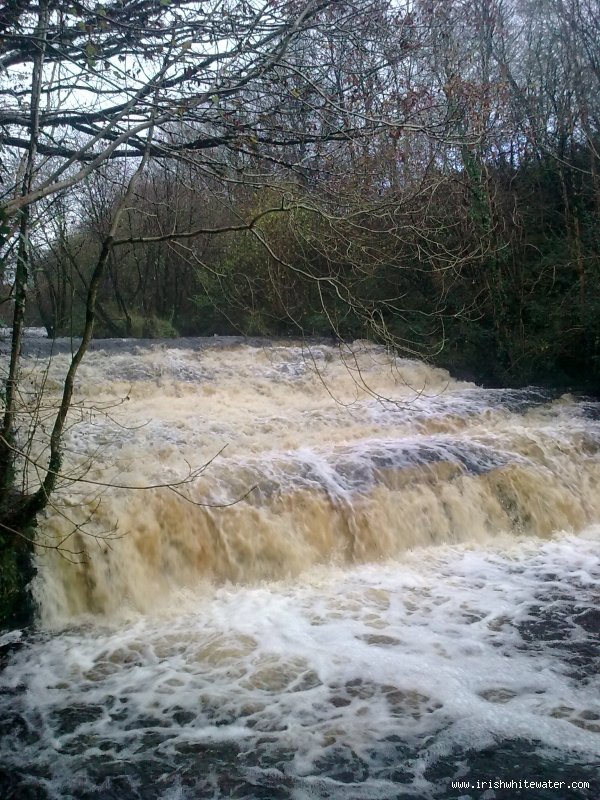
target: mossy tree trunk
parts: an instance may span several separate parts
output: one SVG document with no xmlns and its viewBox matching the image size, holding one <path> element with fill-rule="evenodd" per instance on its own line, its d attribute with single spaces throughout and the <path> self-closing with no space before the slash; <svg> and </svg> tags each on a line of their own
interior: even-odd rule
<svg viewBox="0 0 600 800">
<path fill-rule="evenodd" d="M 92 338 L 96 315 L 98 290 L 111 254 L 115 238 L 124 213 L 130 202 L 149 157 L 149 145 L 135 172 L 128 182 L 126 190 L 114 213 L 110 228 L 104 240 L 87 292 L 85 325 L 81 341 L 71 360 L 65 379 L 49 442 L 49 454 L 44 476 L 36 490 L 30 493 L 17 490 L 17 476 L 14 470 L 6 471 L 0 499 L 0 626 L 31 618 L 32 604 L 28 598 L 28 586 L 33 575 L 32 558 L 37 517 L 49 504 L 60 479 L 66 477 L 62 474 L 64 431 L 72 401 L 78 369 L 86 353 Z M 13 466 L 20 454 L 18 449 L 6 435 L 2 440 Z M 12 423 L 14 429 L 16 415 L 16 403 Z M 153 132 L 151 127 L 148 139 L 149 143 Z M 15 395 L 18 391 L 18 382 L 15 382 Z"/>
</svg>

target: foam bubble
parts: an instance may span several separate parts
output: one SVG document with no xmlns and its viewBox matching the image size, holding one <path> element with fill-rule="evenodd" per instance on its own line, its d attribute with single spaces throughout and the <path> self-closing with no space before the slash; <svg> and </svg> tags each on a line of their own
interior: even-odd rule
<svg viewBox="0 0 600 800">
<path fill-rule="evenodd" d="M 578 536 L 564 535 L 548 541 L 510 541 L 485 549 L 447 546 L 407 555 L 403 561 L 345 569 L 319 567 L 305 574 L 302 582 L 279 582 L 250 587 L 208 586 L 182 594 L 157 617 L 136 617 L 121 625 L 75 628 L 26 642 L 0 677 L 7 719 L 18 720 L 3 741 L 3 761 L 11 770 L 27 762 L 30 783 L 51 787 L 50 796 L 86 796 L 102 774 L 108 788 L 123 784 L 124 797 L 145 784 L 144 797 L 169 797 L 175 786 L 186 797 L 207 789 L 209 778 L 221 787 L 231 780 L 244 797 L 253 797 L 254 786 L 282 797 L 389 797 L 401 789 L 424 796 L 450 796 L 448 783 L 457 762 L 478 764 L 482 753 L 519 749 L 522 777 L 533 779 L 541 764 L 555 770 L 557 759 L 572 764 L 572 774 L 591 775 L 600 733 L 596 592 L 600 574 L 599 527 Z"/>
</svg>

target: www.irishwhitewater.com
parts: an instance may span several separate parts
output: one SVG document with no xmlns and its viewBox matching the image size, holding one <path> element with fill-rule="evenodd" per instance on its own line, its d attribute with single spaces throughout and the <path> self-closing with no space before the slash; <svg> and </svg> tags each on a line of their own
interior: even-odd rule
<svg viewBox="0 0 600 800">
<path fill-rule="evenodd" d="M 590 783 L 586 781 L 575 781 L 571 782 L 550 780 L 534 780 L 518 779 L 506 780 L 498 779 L 478 780 L 476 782 L 464 781 L 451 781 L 451 787 L 459 789 L 550 789 L 586 789 L 590 788 Z"/>
</svg>

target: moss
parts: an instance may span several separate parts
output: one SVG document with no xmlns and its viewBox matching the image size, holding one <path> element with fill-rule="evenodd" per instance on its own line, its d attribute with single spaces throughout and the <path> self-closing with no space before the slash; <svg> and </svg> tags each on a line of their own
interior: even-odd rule
<svg viewBox="0 0 600 800">
<path fill-rule="evenodd" d="M 0 536 L 0 630 L 17 626 L 29 625 L 32 621 L 34 608 L 29 587 L 35 572 L 33 565 L 33 549 L 29 541 L 15 537 Z M 32 536 L 33 531 L 28 531 L 28 539 Z"/>
<path fill-rule="evenodd" d="M 174 326 L 171 320 L 152 315 L 144 320 L 142 326 L 142 336 L 145 338 L 173 338 L 178 336 L 178 332 Z"/>
</svg>

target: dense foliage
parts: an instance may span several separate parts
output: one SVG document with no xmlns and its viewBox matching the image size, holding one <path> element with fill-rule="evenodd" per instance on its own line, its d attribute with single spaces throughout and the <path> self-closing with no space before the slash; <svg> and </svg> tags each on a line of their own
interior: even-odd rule
<svg viewBox="0 0 600 800">
<path fill-rule="evenodd" d="M 482 381 L 519 383 L 535 381 L 598 388 L 599 200 L 598 156 L 599 18 L 595 7 L 583 1 L 407 3 L 401 14 L 379 3 L 367 26 L 342 5 L 329 9 L 325 29 L 298 38 L 262 85 L 241 86 L 236 96 L 213 97 L 194 124 L 221 130 L 208 156 L 194 145 L 184 160 L 151 159 L 107 262 L 98 296 L 96 336 L 161 336 L 242 332 L 247 334 L 375 336 L 408 353 L 429 357 Z M 29 321 L 45 324 L 50 335 L 82 333 L 88 284 L 122 191 L 123 172 L 109 164 L 44 210 L 44 229 L 32 259 L 36 306 L 29 309 Z"/>
<path fill-rule="evenodd" d="M 2 315 L 11 332 L 0 428 L 0 527 L 9 541 L 29 530 L 61 481 L 63 436 L 80 363 L 92 336 L 163 336 L 230 332 L 375 337 L 401 353 L 428 357 L 479 380 L 599 388 L 600 16 L 596 0 L 243 0 L 114 0 L 19 0 L 0 10 L 0 261 L 3 280 Z M 52 421 L 43 430 L 22 404 L 20 362 L 24 325 L 42 322 L 50 335 L 81 335 Z M 42 455 L 31 457 L 34 440 Z"/>
</svg>

